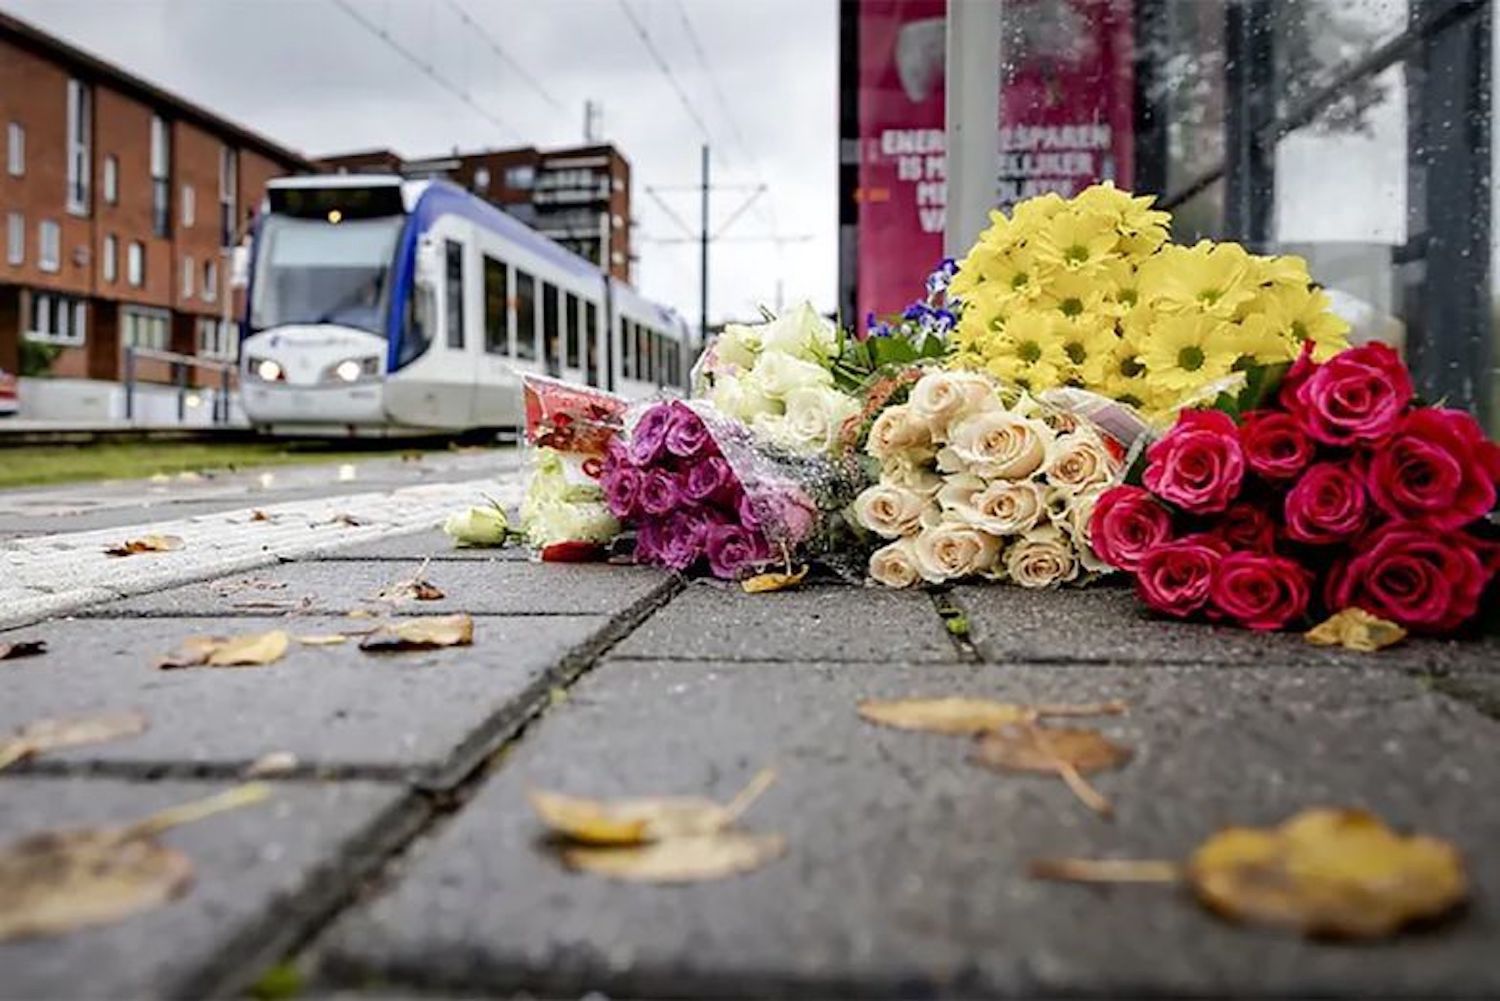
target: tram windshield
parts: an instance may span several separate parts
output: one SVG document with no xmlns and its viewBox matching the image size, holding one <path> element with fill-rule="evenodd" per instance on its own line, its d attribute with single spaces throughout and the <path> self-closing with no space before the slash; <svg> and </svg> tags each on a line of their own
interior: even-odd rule
<svg viewBox="0 0 1500 1001">
<path fill-rule="evenodd" d="M 405 217 L 397 215 L 335 221 L 325 218 L 306 218 L 273 213 L 267 217 L 259 235 L 250 321 L 255 331 L 285 324 L 339 324 L 384 336 L 390 272 L 397 240 Z"/>
</svg>

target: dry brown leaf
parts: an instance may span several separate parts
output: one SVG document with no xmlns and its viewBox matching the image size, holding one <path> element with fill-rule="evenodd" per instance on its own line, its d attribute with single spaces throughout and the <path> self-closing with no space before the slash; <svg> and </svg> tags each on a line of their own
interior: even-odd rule
<svg viewBox="0 0 1500 1001">
<path fill-rule="evenodd" d="M 396 620 L 369 634 L 360 642 L 360 649 L 372 652 L 394 652 L 471 645 L 473 637 L 473 619 L 467 614 L 459 613 L 454 615 Z"/>
<path fill-rule="evenodd" d="M 1088 883 L 1179 883 L 1183 877 L 1182 867 L 1175 862 L 1162 860 L 1057 858 L 1033 860 L 1028 867 L 1028 875 L 1035 879 Z"/>
<path fill-rule="evenodd" d="M 1341 611 L 1306 632 L 1304 636 L 1307 642 L 1324 646 L 1340 646 L 1358 652 L 1374 652 L 1402 641 L 1407 635 L 1407 631 L 1396 623 L 1383 619 L 1356 606 Z"/>
<path fill-rule="evenodd" d="M 360 527 L 366 524 L 365 521 L 349 513 L 340 513 L 333 516 L 330 520 L 330 524 L 338 524 L 350 527 Z"/>
<path fill-rule="evenodd" d="M 1188 863 L 1188 878 L 1202 904 L 1231 919 L 1290 927 L 1308 936 L 1365 939 L 1388 937 L 1410 923 L 1438 918 L 1455 908 L 1467 897 L 1467 881 L 1461 856 L 1449 842 L 1423 835 L 1404 837 L 1390 830 L 1378 817 L 1358 809 L 1307 809 L 1273 829 L 1231 828 L 1218 832 L 1197 849 Z"/>
<path fill-rule="evenodd" d="M 598 846 L 618 846 L 637 845 L 677 838 L 704 836 L 718 833 L 729 827 L 774 781 L 774 770 L 761 771 L 728 805 L 699 797 L 644 797 L 605 801 L 571 796 L 539 790 L 528 790 L 528 798 L 534 811 L 553 833 L 580 843 Z"/>
<path fill-rule="evenodd" d="M 779 835 L 759 835 L 736 831 L 722 831 L 714 834 L 679 837 L 647 844 L 618 847 L 575 846 L 562 850 L 562 859 L 570 867 L 615 879 L 659 883 L 679 883 L 717 879 L 753 870 L 783 854 L 786 841 Z"/>
<path fill-rule="evenodd" d="M 375 600 L 393 603 L 400 603 L 407 600 L 429 601 L 442 600 L 445 596 L 442 591 L 424 577 L 430 562 L 430 557 L 424 560 L 415 574 L 410 578 L 387 585 L 377 594 Z"/>
<path fill-rule="evenodd" d="M 0 942 L 22 937 L 59 934 L 82 927 L 112 922 L 164 903 L 186 892 L 193 879 L 193 866 L 186 856 L 161 844 L 155 837 L 168 828 L 264 799 L 269 791 L 264 785 L 252 784 L 194 803 L 163 811 L 128 827 L 53 831 L 35 834 L 0 849 Z"/>
<path fill-rule="evenodd" d="M 750 594 L 771 592 L 795 588 L 806 578 L 809 568 L 805 565 L 795 571 L 788 573 L 764 573 L 747 578 L 741 582 L 741 587 L 744 592 Z"/>
<path fill-rule="evenodd" d="M 83 716 L 38 719 L 21 727 L 12 737 L 0 743 L 0 770 L 24 759 L 52 750 L 105 742 L 144 733 L 149 723 L 143 714 L 134 710 L 102 713 Z"/>
<path fill-rule="evenodd" d="M 273 520 L 272 516 L 263 509 L 252 509 L 249 520 L 251 522 L 268 522 Z"/>
<path fill-rule="evenodd" d="M 279 660 L 286 652 L 291 639 L 283 629 L 264 633 L 246 634 L 232 637 L 210 636 L 192 636 L 183 640 L 178 649 L 159 660 L 157 666 L 162 669 L 170 669 L 203 666 L 217 667 L 264 666 Z"/>
<path fill-rule="evenodd" d="M 147 535 L 142 537 L 128 540 L 122 544 L 104 549 L 105 554 L 114 557 L 122 557 L 151 552 L 165 552 L 179 549 L 185 544 L 180 537 L 169 535 Z"/>
<path fill-rule="evenodd" d="M 341 633 L 328 634 L 300 635 L 294 638 L 299 644 L 311 646 L 325 646 L 338 645 L 344 643 L 348 640 L 348 635 Z"/>
<path fill-rule="evenodd" d="M 1085 729 L 1048 728 L 1028 722 L 987 732 L 977 740 L 973 757 L 976 763 L 999 770 L 1040 772 L 1058 775 L 1080 801 L 1099 814 L 1109 817 L 1114 810 L 1109 801 L 1084 779 L 1085 774 L 1121 766 L 1131 757 L 1129 749 L 1114 743 L 1097 731 Z"/>
<path fill-rule="evenodd" d="M 42 640 L 31 640 L 6 643 L 0 643 L 0 660 L 8 660 L 40 655 L 46 652 L 46 642 Z"/>
<path fill-rule="evenodd" d="M 947 697 L 891 700 L 867 700 L 859 704 L 858 711 L 866 721 L 902 729 L 960 735 L 978 734 L 1004 726 L 1050 716 L 1078 716 L 1117 715 L 1127 710 L 1124 702 L 1116 701 L 1094 704 L 1028 706 L 981 698 L 951 696 Z"/>
</svg>

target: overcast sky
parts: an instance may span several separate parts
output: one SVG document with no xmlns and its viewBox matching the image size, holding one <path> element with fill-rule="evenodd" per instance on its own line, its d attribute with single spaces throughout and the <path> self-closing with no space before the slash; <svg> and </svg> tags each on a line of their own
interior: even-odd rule
<svg viewBox="0 0 1500 1001">
<path fill-rule="evenodd" d="M 0 8 L 290 147 L 314 155 L 385 146 L 409 156 L 513 145 L 557 146 L 582 142 L 584 99 L 603 102 L 603 133 L 633 165 L 637 287 L 697 321 L 698 247 L 650 242 L 686 235 L 645 188 L 697 184 L 702 133 L 626 16 L 620 0 L 345 0 L 365 19 L 384 29 L 484 109 L 482 115 L 406 61 L 332 0 L 0 0 Z M 757 304 L 809 297 L 820 310 L 833 309 L 836 277 L 837 5 L 831 0 L 626 0 L 710 133 L 717 180 L 730 185 L 768 184 L 768 193 L 734 223 L 711 251 L 711 318 L 753 315 Z M 662 193 L 679 217 L 696 229 L 699 209 L 696 191 Z M 749 191 L 715 192 L 715 222 L 723 222 Z M 486 34 L 540 84 L 541 93 L 488 46 Z M 796 242 L 749 242 L 774 233 Z M 690 24 L 707 63 L 693 46 Z M 465 25 L 460 9 L 480 27 Z"/>
</svg>

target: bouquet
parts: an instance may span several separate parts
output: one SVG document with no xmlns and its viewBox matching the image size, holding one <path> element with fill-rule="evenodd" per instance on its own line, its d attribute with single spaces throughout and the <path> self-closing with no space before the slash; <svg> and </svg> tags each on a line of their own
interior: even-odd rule
<svg viewBox="0 0 1500 1001">
<path fill-rule="evenodd" d="M 1199 616 L 1259 630 L 1281 629 L 1353 607 L 1427 634 L 1449 634 L 1474 617 L 1500 563 L 1500 548 L 1475 533 L 1496 505 L 1500 450 L 1465 411 L 1414 405 L 1411 379 L 1394 350 L 1376 343 L 1343 352 L 1320 364 L 1309 347 L 1286 376 L 1272 405 L 1235 418 L 1218 410 L 1185 410 L 1170 430 L 1147 450 L 1142 485 L 1113 487 L 1093 507 L 1091 539 L 1104 562 L 1133 574 L 1141 601 L 1159 613 L 1180 618 Z"/>
<path fill-rule="evenodd" d="M 609 512 L 636 527 L 636 561 L 686 573 L 705 567 L 715 577 L 732 580 L 754 574 L 774 564 L 789 565 L 797 550 L 809 556 L 834 552 L 837 515 L 859 488 L 859 472 L 854 462 L 781 451 L 703 401 L 666 401 L 647 405 L 633 417 L 626 437 L 612 442 L 603 463 L 602 485 Z"/>
<path fill-rule="evenodd" d="M 607 447 L 621 429 L 627 401 L 610 393 L 528 373 L 522 380 L 530 472 L 520 511 L 520 529 L 528 544 L 544 560 L 592 559 L 602 555 L 604 546 L 620 533 L 620 526 L 607 507 L 599 480 Z"/>
<path fill-rule="evenodd" d="M 912 383 L 906 401 L 884 408 L 870 426 L 864 450 L 881 465 L 878 481 L 858 496 L 852 510 L 860 526 L 890 541 L 870 555 L 867 571 L 878 584 L 904 588 L 922 581 L 937 583 L 979 576 L 1037 588 L 1084 580 L 1108 569 L 1091 551 L 1089 531 L 1094 504 L 1122 475 L 1122 450 L 1076 416 L 1041 404 L 1024 391 L 1009 391 L 1007 403 L 997 382 L 985 374 L 931 370 Z"/>
<path fill-rule="evenodd" d="M 1163 422 L 1184 406 L 1247 386 L 1252 390 L 1285 370 L 1308 343 L 1319 361 L 1346 347 L 1347 324 L 1330 311 L 1328 297 L 1313 286 L 1302 258 L 1249 255 L 1239 244 L 1203 241 L 1190 248 L 1167 242 L 1170 214 L 1152 209 L 1150 197 L 1133 197 L 1107 183 L 1090 187 L 1068 201 L 1052 193 L 1019 203 L 1009 218 L 997 211 L 947 288 L 949 303 L 960 301 L 951 366 L 986 373 L 1040 395 L 1056 387 L 1082 388 L 1128 404 Z"/>
</svg>

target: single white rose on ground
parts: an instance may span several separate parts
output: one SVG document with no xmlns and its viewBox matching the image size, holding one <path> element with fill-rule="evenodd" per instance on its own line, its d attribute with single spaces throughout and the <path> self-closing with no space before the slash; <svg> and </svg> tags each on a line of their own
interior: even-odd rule
<svg viewBox="0 0 1500 1001">
<path fill-rule="evenodd" d="M 721 374 L 715 377 L 714 385 L 709 395 L 710 400 L 716 409 L 729 416 L 748 423 L 763 414 L 780 413 L 780 405 L 768 397 L 747 377 Z"/>
<path fill-rule="evenodd" d="M 1048 447 L 1044 470 L 1048 483 L 1079 493 L 1106 486 L 1116 479 L 1118 467 L 1098 437 L 1089 430 L 1079 429 L 1056 437 Z"/>
<path fill-rule="evenodd" d="M 913 413 L 908 405 L 902 404 L 889 407 L 880 413 L 873 422 L 866 443 L 866 452 L 884 463 L 899 458 L 915 464 L 931 458 L 935 451 L 927 423 Z"/>
<path fill-rule="evenodd" d="M 1050 587 L 1077 578 L 1079 571 L 1079 559 L 1072 539 L 1056 527 L 1049 524 L 1029 530 L 1011 543 L 1004 555 L 1005 568 L 1010 578 L 1023 587 L 1036 588 Z"/>
<path fill-rule="evenodd" d="M 920 530 L 925 520 L 936 521 L 929 513 L 930 501 L 921 494 L 882 482 L 867 488 L 853 501 L 853 510 L 857 521 L 864 527 L 886 538 L 898 538 L 914 534 Z"/>
<path fill-rule="evenodd" d="M 732 365 L 747 371 L 752 368 L 763 348 L 764 326 L 753 326 L 731 323 L 725 326 L 715 343 L 715 359 L 719 366 Z"/>
<path fill-rule="evenodd" d="M 750 382 L 764 395 L 774 400 L 783 400 L 788 393 L 798 388 L 831 386 L 833 381 L 832 374 L 822 366 L 779 352 L 765 352 L 757 361 L 749 377 Z"/>
<path fill-rule="evenodd" d="M 994 386 L 987 377 L 974 373 L 937 370 L 924 375 L 912 388 L 908 398 L 908 406 L 915 415 L 926 422 L 935 441 L 944 441 L 952 423 L 971 414 L 991 409 L 1002 409 Z"/>
<path fill-rule="evenodd" d="M 509 528 L 507 516 L 503 508 L 493 504 L 482 506 L 473 506 L 452 514 L 443 523 L 443 532 L 455 540 L 457 546 L 500 546 L 505 543 Z"/>
<path fill-rule="evenodd" d="M 913 460 L 908 454 L 898 454 L 888 458 L 883 462 L 880 478 L 881 482 L 905 488 L 929 498 L 935 498 L 945 481 L 931 469 L 926 460 Z"/>
<path fill-rule="evenodd" d="M 998 539 L 963 523 L 954 521 L 945 521 L 923 529 L 915 538 L 913 548 L 919 572 L 926 581 L 937 583 L 971 576 L 990 571 L 995 565 L 1000 546 Z"/>
<path fill-rule="evenodd" d="M 832 323 L 817 313 L 808 301 L 803 301 L 763 327 L 762 343 L 764 351 L 785 353 L 820 365 L 832 356 L 837 346 L 837 333 Z"/>
<path fill-rule="evenodd" d="M 966 506 L 955 512 L 965 522 L 990 534 L 1007 537 L 1024 533 L 1037 525 L 1045 513 L 1045 493 L 1039 484 L 1031 480 L 994 480 L 985 484 L 983 488 L 971 495 Z"/>
<path fill-rule="evenodd" d="M 913 541 L 904 537 L 881 548 L 871 554 L 868 567 L 870 577 L 876 582 L 887 587 L 904 588 L 913 586 L 922 579 L 917 565 Z"/>
<path fill-rule="evenodd" d="M 794 450 L 805 452 L 827 452 L 839 441 L 844 424 L 860 410 L 859 403 L 852 397 L 830 387 L 805 387 L 790 391 L 784 400 L 786 431 Z"/>
<path fill-rule="evenodd" d="M 1044 423 L 1002 410 L 981 412 L 962 419 L 950 427 L 948 445 L 938 453 L 938 468 L 944 472 L 967 472 L 989 479 L 1022 479 L 1030 476 L 1042 466 L 1053 435 Z"/>
</svg>

